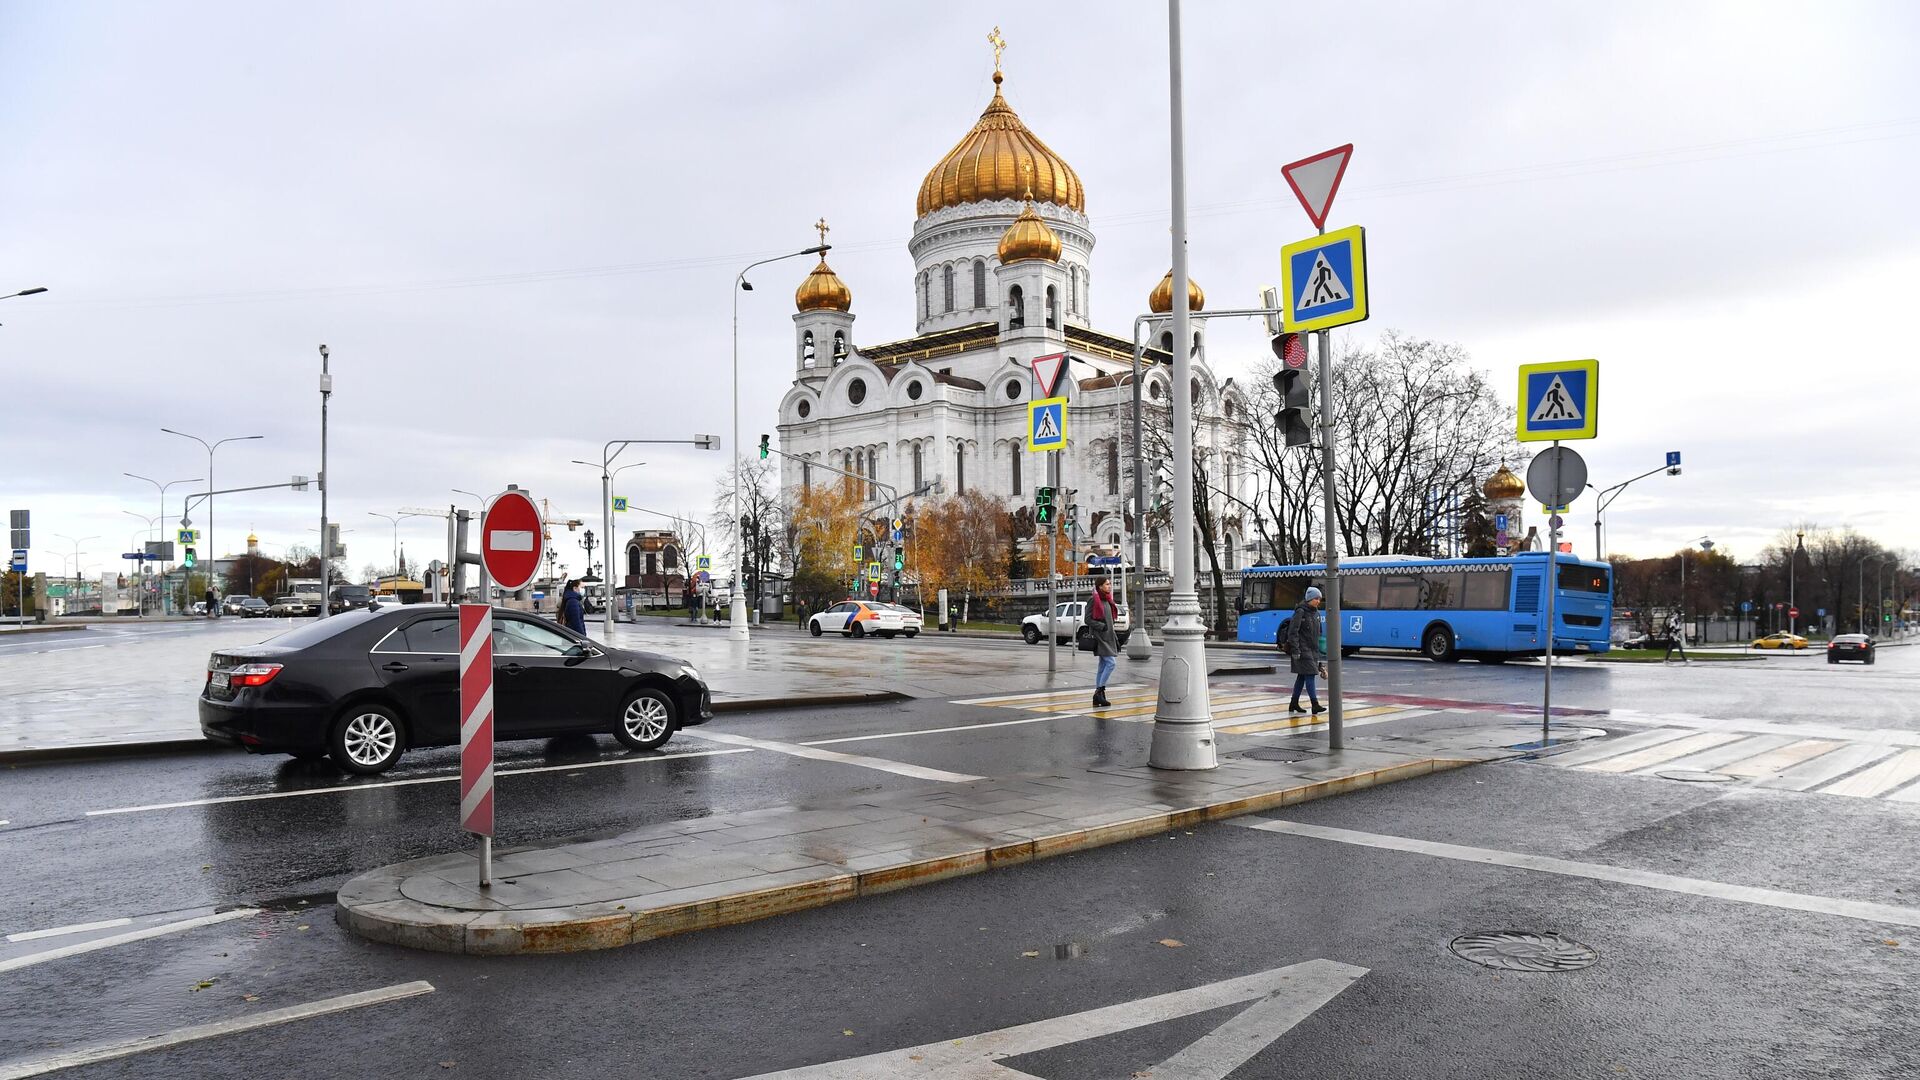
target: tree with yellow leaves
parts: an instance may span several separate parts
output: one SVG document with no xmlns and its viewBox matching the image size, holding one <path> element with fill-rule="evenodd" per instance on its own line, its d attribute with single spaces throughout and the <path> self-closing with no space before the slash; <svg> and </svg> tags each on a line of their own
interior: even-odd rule
<svg viewBox="0 0 1920 1080">
<path fill-rule="evenodd" d="M 860 501 L 848 487 L 838 484 L 820 484 L 796 493 L 789 511 L 793 573 L 791 585 L 796 600 L 804 602 L 811 613 L 844 598 L 855 570 L 852 554 L 861 517 Z"/>
</svg>

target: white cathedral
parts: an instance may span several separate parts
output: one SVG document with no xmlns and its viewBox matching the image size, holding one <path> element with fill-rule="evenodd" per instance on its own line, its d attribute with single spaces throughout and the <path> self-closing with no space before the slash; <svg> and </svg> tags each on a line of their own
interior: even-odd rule
<svg viewBox="0 0 1920 1080">
<path fill-rule="evenodd" d="M 816 463 L 869 479 L 863 497 L 876 508 L 889 497 L 876 484 L 906 494 L 938 479 L 947 494 L 979 489 L 1005 501 L 1009 511 L 1031 510 L 1035 487 L 1045 483 L 1045 455 L 1028 453 L 1026 441 L 1032 358 L 1064 351 L 1071 357 L 1059 391 L 1069 401 L 1068 447 L 1061 460 L 1061 487 L 1076 490 L 1080 540 L 1132 557 L 1133 539 L 1125 512 L 1131 493 L 1132 340 L 1092 328 L 1090 314 L 1090 257 L 1094 243 L 1083 186 L 1075 171 L 1027 128 L 1003 98 L 996 64 L 994 96 L 974 127 L 930 170 L 920 188 L 910 248 L 915 264 L 916 334 L 872 346 L 855 340 L 851 291 L 822 258 L 796 290 L 794 381 L 780 405 L 779 434 L 782 449 L 799 460 L 782 460 L 783 490 L 842 480 Z M 1206 450 L 1211 484 L 1244 499 L 1249 479 L 1234 422 L 1248 405 L 1233 380 L 1217 381 L 1206 360 L 1204 321 L 1192 324 L 1196 447 Z M 1171 319 L 1153 326 L 1143 361 L 1144 401 L 1164 407 L 1170 402 Z M 1223 569 L 1240 566 L 1246 534 L 1239 506 L 1222 497 L 1216 507 Z M 1157 568 L 1171 565 L 1170 537 L 1150 520 L 1146 562 Z M 1147 297 L 1151 313 L 1168 313 L 1173 305 L 1170 272 Z M 1190 282 L 1190 309 L 1200 311 L 1205 295 Z M 1146 440 L 1149 486 L 1155 473 L 1152 436 Z"/>
</svg>

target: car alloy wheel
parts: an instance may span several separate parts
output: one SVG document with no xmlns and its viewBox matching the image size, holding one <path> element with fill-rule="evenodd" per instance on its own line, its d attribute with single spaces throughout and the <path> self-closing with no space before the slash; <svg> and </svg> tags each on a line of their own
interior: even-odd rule
<svg viewBox="0 0 1920 1080">
<path fill-rule="evenodd" d="M 1041 635 L 1035 626 L 1029 623 L 1024 626 L 1022 631 L 1022 635 L 1027 644 L 1037 644 L 1041 639 Z"/>
<path fill-rule="evenodd" d="M 812 637 L 820 637 L 823 633 L 821 626 L 817 619 L 809 620 L 809 631 Z"/>
<path fill-rule="evenodd" d="M 358 775 L 373 775 L 381 773 L 392 767 L 403 751 L 400 722 L 391 711 L 381 706 L 360 706 L 347 712 L 336 725 L 331 742 L 331 756 L 342 769 Z"/>
<path fill-rule="evenodd" d="M 626 699 L 615 732 L 616 737 L 629 748 L 640 750 L 652 750 L 664 745 L 675 731 L 675 712 L 673 703 L 666 693 L 656 688 L 647 687 L 635 691 Z"/>
</svg>

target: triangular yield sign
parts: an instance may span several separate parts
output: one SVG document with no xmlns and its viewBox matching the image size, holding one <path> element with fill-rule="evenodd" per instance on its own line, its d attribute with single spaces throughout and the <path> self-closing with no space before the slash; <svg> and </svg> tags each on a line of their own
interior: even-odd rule
<svg viewBox="0 0 1920 1080">
<path fill-rule="evenodd" d="M 1032 358 L 1031 363 L 1036 383 L 1035 396 L 1043 398 L 1055 397 L 1067 356 L 1063 352 Z"/>
<path fill-rule="evenodd" d="M 1568 391 L 1560 375 L 1555 375 L 1530 417 L 1530 422 L 1555 421 L 1581 422 L 1583 417 L 1578 404 Z"/>
<path fill-rule="evenodd" d="M 1323 253 L 1317 252 L 1312 268 L 1301 285 L 1295 306 L 1296 313 L 1349 299 L 1351 294 Z"/>
<path fill-rule="evenodd" d="M 1353 149 L 1353 144 L 1347 144 L 1282 167 L 1284 176 L 1316 228 L 1323 228 L 1334 197 L 1337 191 Z"/>
</svg>

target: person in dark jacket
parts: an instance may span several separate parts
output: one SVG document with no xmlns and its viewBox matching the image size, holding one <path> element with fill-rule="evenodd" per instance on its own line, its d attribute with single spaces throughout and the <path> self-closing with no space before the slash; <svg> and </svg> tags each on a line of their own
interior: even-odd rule
<svg viewBox="0 0 1920 1080">
<path fill-rule="evenodd" d="M 566 583 L 559 611 L 561 624 L 566 627 L 582 635 L 586 633 L 583 602 L 578 579 L 570 579 Z"/>
<path fill-rule="evenodd" d="M 1105 687 L 1117 663 L 1118 643 L 1114 625 L 1117 608 L 1112 596 L 1110 580 L 1103 578 L 1097 584 L 1087 607 L 1087 629 L 1094 642 L 1094 650 L 1098 658 L 1095 690 L 1092 703 L 1095 707 L 1102 708 L 1112 705 L 1105 695 Z"/>
<path fill-rule="evenodd" d="M 1289 711 L 1297 713 L 1307 712 L 1299 700 L 1304 688 L 1310 697 L 1312 713 L 1318 714 L 1326 710 L 1317 698 L 1316 677 L 1325 673 L 1326 659 L 1321 612 L 1322 596 L 1319 587 L 1308 587 L 1302 601 L 1293 613 L 1288 628 L 1291 651 L 1290 667 L 1296 677 Z"/>
</svg>

